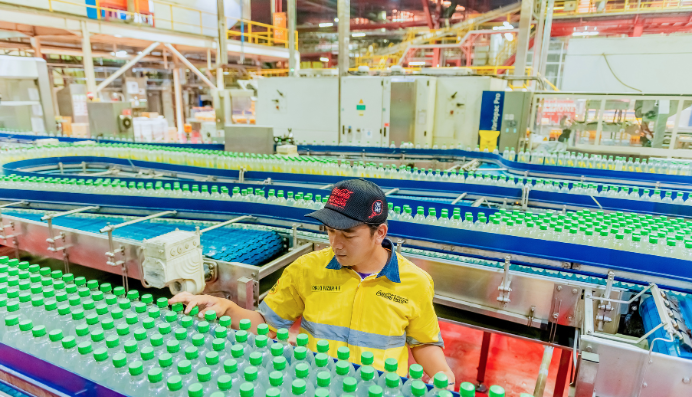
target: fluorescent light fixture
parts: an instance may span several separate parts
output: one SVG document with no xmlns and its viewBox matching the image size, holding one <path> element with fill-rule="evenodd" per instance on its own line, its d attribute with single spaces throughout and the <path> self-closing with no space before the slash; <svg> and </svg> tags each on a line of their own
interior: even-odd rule
<svg viewBox="0 0 692 397">
<path fill-rule="evenodd" d="M 116 57 L 123 58 L 128 56 L 128 54 L 126 51 L 120 50 L 122 51 L 112 52 L 110 54 Z"/>
<path fill-rule="evenodd" d="M 352 37 L 362 37 L 366 36 L 366 33 L 352 33 Z"/>
<path fill-rule="evenodd" d="M 334 18 L 334 22 L 339 22 L 339 18 Z"/>
<path fill-rule="evenodd" d="M 320 61 L 323 62 L 329 62 L 329 58 L 325 57 L 320 57 Z"/>
<path fill-rule="evenodd" d="M 592 36 L 599 35 L 599 32 L 595 31 L 591 31 L 593 32 L 575 32 L 571 35 L 574 36 Z"/>
<path fill-rule="evenodd" d="M 504 37 L 507 41 L 513 41 L 514 37 L 511 33 L 506 33 L 505 32 Z"/>
<path fill-rule="evenodd" d="M 424 61 L 415 61 L 413 62 L 409 62 L 409 66 L 422 66 L 426 65 L 426 62 Z"/>
<path fill-rule="evenodd" d="M 332 27 L 333 25 L 333 23 L 319 23 L 319 27 L 323 28 L 326 27 Z"/>
<path fill-rule="evenodd" d="M 122 36 L 118 34 L 115 34 L 114 37 L 119 38 L 123 37 Z"/>
</svg>

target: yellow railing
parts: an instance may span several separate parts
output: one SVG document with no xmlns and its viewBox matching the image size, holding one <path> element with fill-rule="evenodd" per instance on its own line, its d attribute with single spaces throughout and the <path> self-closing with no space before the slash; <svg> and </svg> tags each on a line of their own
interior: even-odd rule
<svg viewBox="0 0 692 397">
<path fill-rule="evenodd" d="M 554 16 L 558 17 L 563 16 L 586 15 L 596 15 L 612 13 L 635 13 L 658 12 L 682 10 L 692 10 L 692 0 L 674 0 L 652 1 L 623 0 L 616 2 L 603 2 L 595 0 L 584 1 L 578 0 L 555 0 Z"/>
<path fill-rule="evenodd" d="M 58 12 L 86 16 L 93 19 L 144 25 L 149 25 L 158 29 L 184 32 L 210 36 L 218 36 L 217 17 L 216 13 L 159 0 L 148 1 L 149 9 L 140 9 L 140 0 L 134 0 L 134 11 L 123 10 L 106 5 L 102 6 L 100 0 L 96 0 L 95 6 L 68 0 L 47 0 L 47 8 L 51 12 Z M 248 43 L 272 46 L 278 45 L 288 48 L 287 40 L 279 40 L 275 36 L 287 37 L 288 30 L 283 28 L 248 20 L 227 17 L 228 38 L 240 40 L 242 35 Z M 240 32 L 241 22 L 245 30 L 245 34 Z M 31 6 L 35 8 L 46 8 L 39 6 Z M 296 49 L 298 35 L 296 30 Z M 0 2 L 11 2 L 0 0 Z"/>
<path fill-rule="evenodd" d="M 515 66 L 464 66 L 464 68 L 471 69 L 475 74 L 488 75 L 501 75 L 514 70 Z M 248 73 L 259 76 L 271 77 L 288 76 L 288 69 L 263 69 L 261 70 L 249 70 Z M 419 72 L 423 69 L 419 66 L 415 66 L 413 67 L 404 67 L 403 70 L 408 73 Z M 379 66 L 369 68 L 370 71 L 380 71 L 385 70 L 389 67 Z M 531 75 L 531 67 L 526 67 L 526 75 Z M 350 68 L 349 71 L 354 72 L 358 71 L 358 66 Z M 555 91 L 558 89 L 549 82 L 548 82 Z M 445 67 L 435 68 L 438 69 L 445 69 Z M 329 68 L 334 70 L 336 68 Z"/>
</svg>

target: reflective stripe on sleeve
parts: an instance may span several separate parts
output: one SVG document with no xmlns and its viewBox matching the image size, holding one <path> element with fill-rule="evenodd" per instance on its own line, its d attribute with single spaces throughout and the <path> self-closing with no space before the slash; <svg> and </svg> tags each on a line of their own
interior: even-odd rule
<svg viewBox="0 0 692 397">
<path fill-rule="evenodd" d="M 389 336 L 366 332 L 350 329 L 346 327 L 315 323 L 307 320 L 304 317 L 301 322 L 301 327 L 315 338 L 332 340 L 346 343 L 350 345 L 375 349 L 384 350 L 402 347 L 406 345 L 407 338 L 405 334 L 396 336 Z"/>
<path fill-rule="evenodd" d="M 267 324 L 277 329 L 282 328 L 290 328 L 293 324 L 295 320 L 288 320 L 281 317 L 275 312 L 263 301 L 262 301 L 257 311 L 263 316 Z"/>
<path fill-rule="evenodd" d="M 427 343 L 421 342 L 412 337 L 408 336 L 406 338 L 406 342 L 409 346 L 413 347 L 421 345 L 432 345 L 439 346 L 443 348 L 445 347 L 444 342 L 441 335 L 441 331 L 439 334 L 438 332 L 438 341 L 436 342 L 429 342 Z"/>
</svg>

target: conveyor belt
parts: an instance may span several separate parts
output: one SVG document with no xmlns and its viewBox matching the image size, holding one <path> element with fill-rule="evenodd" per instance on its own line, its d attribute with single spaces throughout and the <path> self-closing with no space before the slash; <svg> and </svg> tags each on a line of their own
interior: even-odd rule
<svg viewBox="0 0 692 397">
<path fill-rule="evenodd" d="M 204 255 L 212 259 L 230 262 L 238 262 L 246 264 L 259 266 L 281 254 L 285 249 L 282 237 L 274 231 L 256 230 L 250 230 L 232 227 L 222 227 L 202 234 L 201 239 Z M 139 241 L 152 238 L 178 229 L 183 230 L 194 231 L 196 227 L 204 228 L 209 226 L 209 222 L 171 220 L 167 219 L 154 219 L 116 229 L 112 234 L 117 238 Z M 114 225 L 133 219 L 128 217 L 85 214 L 75 214 L 75 215 L 59 217 L 53 220 L 53 225 L 99 234 L 99 230 L 109 224 Z M 46 212 L 40 211 L 33 211 L 4 209 L 3 214 L 10 215 L 39 222 Z"/>
<path fill-rule="evenodd" d="M 664 354 L 687 359 L 692 359 L 692 347 L 686 345 L 677 339 L 673 342 L 666 342 L 671 339 L 663 328 L 659 328 L 648 337 L 649 344 L 654 343 L 653 347 L 653 351 Z M 640 307 L 640 314 L 643 320 L 645 333 L 649 332 L 661 323 L 661 319 L 656 308 L 653 298 L 649 297 L 644 299 Z M 670 298 L 678 301 L 678 308 L 673 307 L 671 309 L 679 312 L 687 328 L 692 328 L 692 297 L 686 294 L 671 293 Z"/>
</svg>

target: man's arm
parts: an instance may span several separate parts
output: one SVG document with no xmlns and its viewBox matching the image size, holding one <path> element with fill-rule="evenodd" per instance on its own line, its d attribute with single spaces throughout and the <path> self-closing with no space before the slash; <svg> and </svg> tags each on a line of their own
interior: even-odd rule
<svg viewBox="0 0 692 397">
<path fill-rule="evenodd" d="M 449 380 L 449 390 L 454 390 L 455 381 L 455 377 L 445 358 L 443 350 L 440 346 L 434 345 L 421 345 L 410 348 L 416 362 L 422 366 L 426 374 L 432 377 L 437 373 L 442 372 L 446 374 Z"/>
<path fill-rule="evenodd" d="M 240 320 L 245 319 L 249 319 L 252 324 L 251 331 L 256 334 L 258 325 L 265 322 L 264 317 L 258 312 L 242 308 L 235 303 L 227 299 L 215 297 L 208 295 L 193 295 L 188 292 L 182 292 L 169 300 L 169 304 L 182 303 L 186 305 L 185 314 L 188 314 L 195 306 L 199 307 L 199 317 L 203 317 L 205 312 L 209 310 L 214 310 L 219 318 L 225 315 L 231 317 L 232 322 L 231 327 L 238 330 Z M 276 334 L 271 331 L 269 336 L 273 338 Z"/>
</svg>

